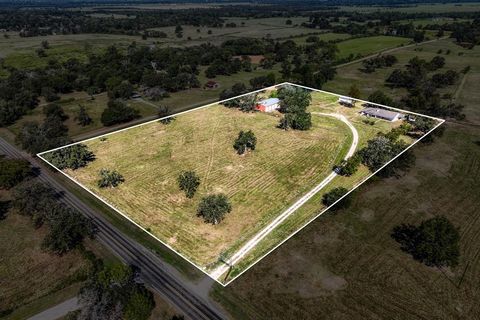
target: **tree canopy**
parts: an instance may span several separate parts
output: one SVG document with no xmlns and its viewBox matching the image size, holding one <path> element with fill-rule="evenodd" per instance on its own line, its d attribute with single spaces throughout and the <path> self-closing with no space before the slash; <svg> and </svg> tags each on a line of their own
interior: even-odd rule
<svg viewBox="0 0 480 320">
<path fill-rule="evenodd" d="M 178 181 L 179 189 L 185 192 L 186 197 L 189 198 L 193 198 L 194 195 L 200 184 L 200 179 L 194 171 L 183 171 L 178 177 Z"/>
<path fill-rule="evenodd" d="M 249 150 L 255 150 L 257 139 L 254 134 L 251 130 L 247 131 L 240 131 L 238 136 L 233 145 L 233 147 L 237 152 L 239 155 L 243 154 Z"/>
<path fill-rule="evenodd" d="M 13 187 L 23 181 L 24 179 L 33 174 L 32 169 L 29 162 L 25 160 L 15 159 L 8 159 L 0 155 L 0 189 L 9 189 Z"/>
<path fill-rule="evenodd" d="M 278 97 L 280 100 L 280 107 L 279 111 L 283 113 L 284 117 L 280 120 L 279 127 L 286 130 L 290 128 L 297 130 L 306 130 L 310 129 L 312 125 L 311 118 L 311 113 L 305 112 L 311 101 L 311 95 L 309 91 L 300 87 L 288 86 L 284 86 L 278 90 Z"/>
<path fill-rule="evenodd" d="M 346 194 L 348 193 L 348 189 L 347 189 L 343 187 L 336 187 L 323 195 L 322 199 L 322 203 L 327 207 L 333 204 L 342 197 Z M 330 209 L 335 210 L 346 208 L 348 208 L 351 204 L 351 200 L 350 196 L 347 196 L 340 201 L 333 207 Z"/>
<path fill-rule="evenodd" d="M 423 221 L 418 227 L 410 224 L 403 224 L 394 228 L 392 232 L 392 238 L 401 244 L 401 249 L 406 252 L 412 255 L 414 259 L 424 263 L 429 266 L 443 267 L 444 266 L 454 267 L 458 264 L 458 260 L 460 255 L 459 245 L 460 235 L 458 230 L 445 216 L 437 216 Z"/>
<path fill-rule="evenodd" d="M 232 208 L 230 203 L 227 197 L 223 194 L 216 194 L 203 197 L 197 209 L 197 215 L 203 217 L 206 223 L 217 224 L 221 222 L 224 218 L 227 213 L 231 212 Z"/>
<path fill-rule="evenodd" d="M 148 320 L 155 305 L 153 294 L 144 287 L 144 285 L 136 282 L 137 273 L 133 268 L 120 263 L 110 263 L 106 264 L 100 263 L 89 277 L 80 291 L 79 298 L 82 309 L 75 319 L 79 320 L 102 319 Z"/>
<path fill-rule="evenodd" d="M 101 122 L 106 126 L 110 126 L 115 124 L 127 122 L 135 119 L 141 116 L 140 115 L 139 111 L 133 108 L 129 107 L 126 103 L 122 101 L 117 99 L 118 100 L 109 100 L 107 107 L 103 112 L 101 116 Z"/>
<path fill-rule="evenodd" d="M 63 148 L 44 154 L 43 157 L 58 169 L 62 170 L 67 168 L 75 170 L 81 167 L 85 167 L 88 163 L 95 160 L 95 155 L 90 151 L 86 145 L 82 144 L 76 144 L 71 146 Z"/>
</svg>

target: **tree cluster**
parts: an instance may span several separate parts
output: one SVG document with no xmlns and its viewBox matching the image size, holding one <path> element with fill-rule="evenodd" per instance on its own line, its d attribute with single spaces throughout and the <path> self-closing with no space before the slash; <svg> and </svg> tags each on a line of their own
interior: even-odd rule
<svg viewBox="0 0 480 320">
<path fill-rule="evenodd" d="M 86 145 L 82 144 L 76 144 L 71 146 L 63 148 L 44 154 L 43 157 L 52 164 L 52 165 L 61 170 L 66 169 L 71 169 L 75 170 L 79 168 L 84 167 L 91 161 L 95 160 L 95 155 L 90 151 Z"/>
<path fill-rule="evenodd" d="M 28 177 L 33 175 L 33 171 L 28 161 L 19 159 L 9 159 L 4 157 L 0 155 L 0 189 L 9 189 L 15 186 L 21 182 Z"/>
<path fill-rule="evenodd" d="M 393 55 L 383 55 L 379 54 L 378 56 L 364 60 L 363 59 L 362 64 L 363 68 L 361 70 L 366 73 L 371 73 L 375 71 L 376 69 L 381 68 L 390 67 L 394 65 L 394 64 L 398 62 L 398 59 Z"/>
<path fill-rule="evenodd" d="M 289 86 L 284 86 L 278 90 L 278 97 L 280 100 L 280 107 L 279 111 L 284 114 L 283 118 L 280 120 L 279 127 L 286 130 L 289 128 L 296 130 L 306 130 L 310 129 L 312 125 L 310 113 L 306 111 L 311 101 L 311 95 L 309 91 L 299 87 Z"/>
<path fill-rule="evenodd" d="M 332 205 L 337 201 L 348 193 L 348 189 L 347 189 L 343 187 L 336 187 L 323 195 L 322 199 L 322 203 L 327 207 Z M 351 203 L 351 196 L 347 196 L 342 199 L 342 200 L 335 204 L 331 209 L 332 210 L 346 209 L 346 208 L 350 207 Z"/>
<path fill-rule="evenodd" d="M 43 248 L 56 254 L 61 255 L 81 246 L 85 237 L 93 237 L 95 230 L 92 222 L 83 216 L 77 211 L 59 202 L 59 196 L 55 190 L 48 186 L 36 181 L 30 180 L 16 186 L 12 193 L 12 206 L 20 214 L 30 217 L 35 227 L 38 228 L 46 223 L 49 228 L 49 232 L 45 237 L 42 244 Z"/>
<path fill-rule="evenodd" d="M 459 245 L 460 235 L 458 230 L 448 219 L 443 216 L 439 216 L 423 221 L 418 227 L 410 224 L 403 224 L 394 228 L 391 235 L 393 239 L 400 243 L 402 250 L 412 255 L 414 259 L 426 264 L 427 266 L 442 267 L 454 267 L 458 265 L 458 261 L 460 254 Z"/>
<path fill-rule="evenodd" d="M 120 263 L 98 263 L 84 285 L 80 290 L 79 299 L 81 306 L 80 312 L 74 315 L 74 319 L 79 320 L 98 319 L 148 320 L 155 305 L 153 294 L 142 284 L 137 282 L 138 274 L 138 270 Z"/>
</svg>

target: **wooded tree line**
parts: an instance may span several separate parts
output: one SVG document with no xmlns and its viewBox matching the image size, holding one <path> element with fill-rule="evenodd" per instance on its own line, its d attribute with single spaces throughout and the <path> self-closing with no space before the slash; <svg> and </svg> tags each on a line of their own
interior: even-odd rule
<svg viewBox="0 0 480 320">
<path fill-rule="evenodd" d="M 450 101 L 449 96 L 443 96 L 439 94 L 437 89 L 454 84 L 460 78 L 460 74 L 456 71 L 452 70 L 448 70 L 444 72 L 437 71 L 445 66 L 445 58 L 441 56 L 435 56 L 430 62 L 416 57 L 410 59 L 405 69 L 396 69 L 387 77 L 386 82 L 388 86 L 406 88 L 408 91 L 408 95 L 402 98 L 401 102 L 403 106 L 410 110 L 435 116 L 463 119 L 465 115 L 461 112 L 464 107 Z M 468 72 L 469 68 L 465 68 L 462 72 L 464 73 Z M 445 98 L 448 102 L 443 102 L 441 98 Z M 432 72 L 438 72 L 432 75 Z"/>
</svg>

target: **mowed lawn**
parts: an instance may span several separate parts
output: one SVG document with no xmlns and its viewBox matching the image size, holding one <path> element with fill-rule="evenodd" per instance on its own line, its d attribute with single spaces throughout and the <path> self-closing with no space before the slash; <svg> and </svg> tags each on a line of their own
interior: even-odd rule
<svg viewBox="0 0 480 320">
<path fill-rule="evenodd" d="M 245 241 L 302 195 L 325 178 L 331 172 L 332 166 L 345 150 L 345 144 L 350 143 L 348 127 L 334 118 L 313 116 L 313 128 L 307 132 L 281 130 L 276 127 L 280 117 L 262 113 L 245 113 L 218 105 L 196 110 L 177 117 L 175 121 L 167 125 L 155 122 L 110 135 L 103 139 L 98 138 L 85 143 L 96 154 L 96 160 L 84 168 L 67 173 L 163 241 L 197 264 L 204 267 L 217 261 L 222 252 Z M 206 194 L 223 193 L 230 199 L 233 209 L 219 225 L 205 224 L 202 218 L 196 216 L 196 209 L 201 198 Z M 177 177 L 182 170 L 195 170 L 201 179 L 200 188 L 193 199 L 187 199 L 178 188 Z M 243 156 L 238 156 L 232 146 L 240 130 L 253 130 L 258 140 L 256 151 Z M 101 168 L 116 170 L 124 176 L 125 182 L 115 189 L 99 189 L 96 183 Z"/>
</svg>

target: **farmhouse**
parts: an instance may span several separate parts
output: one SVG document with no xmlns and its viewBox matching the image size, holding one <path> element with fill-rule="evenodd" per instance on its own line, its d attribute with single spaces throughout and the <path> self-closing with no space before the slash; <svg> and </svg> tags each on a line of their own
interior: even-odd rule
<svg viewBox="0 0 480 320">
<path fill-rule="evenodd" d="M 344 105 L 350 107 L 354 106 L 355 103 L 355 99 L 348 97 L 340 96 L 338 102 L 339 103 L 342 105 Z"/>
<path fill-rule="evenodd" d="M 272 112 L 275 110 L 279 109 L 280 105 L 279 104 L 280 100 L 277 98 L 270 98 L 268 99 L 262 100 L 258 102 L 255 108 L 257 110 L 263 112 Z"/>
<path fill-rule="evenodd" d="M 368 107 L 359 112 L 359 113 L 368 117 L 380 118 L 381 119 L 393 122 L 404 118 L 404 115 L 398 112 L 388 110 L 379 108 Z"/>
</svg>

